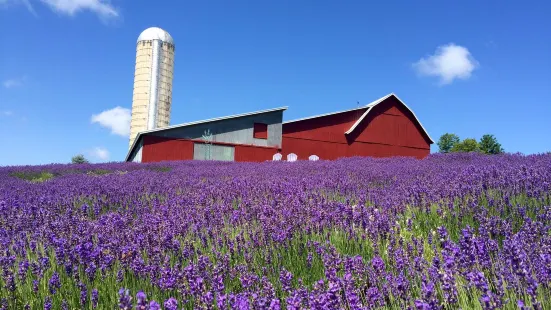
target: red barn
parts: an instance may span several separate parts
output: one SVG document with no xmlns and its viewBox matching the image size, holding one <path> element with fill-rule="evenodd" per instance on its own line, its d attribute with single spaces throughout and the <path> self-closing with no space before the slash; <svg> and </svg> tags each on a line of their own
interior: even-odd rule
<svg viewBox="0 0 551 310">
<path fill-rule="evenodd" d="M 295 153 L 299 159 L 305 159 L 314 154 L 323 159 L 336 159 L 341 157 L 364 156 L 380 157 L 401 156 L 409 156 L 419 158 L 423 158 L 430 154 L 430 145 L 434 143 L 411 109 L 394 94 L 390 94 L 365 106 L 355 109 L 300 119 L 283 123 L 282 151 L 284 156 L 290 153 Z"/>
<path fill-rule="evenodd" d="M 300 119 L 292 121 L 282 122 L 283 113 L 286 107 L 255 112 L 172 126 L 142 132 L 138 134 L 126 157 L 126 161 L 143 162 L 150 162 L 166 160 L 178 160 L 205 159 L 235 161 L 260 161 L 271 160 L 276 153 L 281 153 L 284 159 L 293 152 L 300 160 L 307 160 L 309 156 L 316 155 L 323 160 L 331 160 L 343 157 L 360 156 L 383 157 L 397 156 L 426 157 L 430 152 L 430 145 L 434 143 L 412 110 L 394 94 L 390 94 L 367 105 L 354 109 Z M 204 132 L 211 132 L 207 141 Z"/>
</svg>

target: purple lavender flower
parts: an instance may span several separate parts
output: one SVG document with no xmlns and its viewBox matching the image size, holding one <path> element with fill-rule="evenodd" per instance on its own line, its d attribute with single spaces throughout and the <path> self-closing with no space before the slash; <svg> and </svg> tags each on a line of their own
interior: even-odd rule
<svg viewBox="0 0 551 310">
<path fill-rule="evenodd" d="M 34 293 L 38 293 L 39 287 L 39 282 L 37 280 L 33 280 L 32 285 L 33 289 L 32 287 Z"/>
<path fill-rule="evenodd" d="M 136 295 L 137 305 L 136 309 L 143 310 L 147 309 L 147 306 L 146 295 L 143 291 L 139 291 Z"/>
<path fill-rule="evenodd" d="M 282 289 L 286 292 L 290 292 L 291 288 L 291 283 L 293 275 L 288 271 L 283 268 L 281 272 L 280 273 L 280 280 L 282 287 Z"/>
<path fill-rule="evenodd" d="M 313 256 L 311 252 L 309 252 L 307 256 L 307 267 L 310 268 L 312 267 Z"/>
<path fill-rule="evenodd" d="M 119 291 L 119 301 L 118 306 L 119 304 L 119 309 L 129 310 L 132 309 L 132 304 L 131 300 L 132 298 L 129 294 L 129 290 L 127 289 L 121 288 Z"/>
<path fill-rule="evenodd" d="M 52 308 L 52 304 L 51 297 L 47 296 L 45 299 L 44 304 L 44 310 L 50 310 Z"/>
<path fill-rule="evenodd" d="M 92 307 L 95 308 L 97 307 L 98 303 L 99 296 L 98 295 L 98 291 L 97 289 L 93 289 L 91 293 L 91 299 Z"/>
<path fill-rule="evenodd" d="M 122 268 L 121 270 L 120 268 L 117 272 L 116 280 L 118 284 L 119 283 L 123 281 L 123 276 L 124 276 Z"/>
<path fill-rule="evenodd" d="M 528 308 L 527 308 L 522 300 L 518 300 L 517 303 L 517 307 L 518 305 L 519 310 L 528 310 Z"/>
<path fill-rule="evenodd" d="M 50 279 L 49 282 L 49 288 L 50 294 L 54 295 L 57 292 L 55 291 L 61 287 L 61 284 L 58 272 L 56 272 L 54 272 L 54 273 Z"/>
<path fill-rule="evenodd" d="M 20 281 L 24 281 L 25 277 L 26 279 L 27 272 L 30 266 L 28 261 L 26 260 L 24 260 L 19 263 L 19 267 L 18 274 Z"/>
<path fill-rule="evenodd" d="M 220 309 L 225 309 L 227 306 L 227 295 L 225 294 L 218 293 L 216 297 L 216 299 L 217 307 Z"/>
<path fill-rule="evenodd" d="M 280 310 L 280 301 L 277 299 L 272 299 L 272 301 L 271 301 L 269 306 L 269 310 Z"/>
<path fill-rule="evenodd" d="M 159 304 L 155 301 L 150 301 L 149 306 L 149 310 L 161 310 L 161 308 Z"/>
<path fill-rule="evenodd" d="M 177 300 L 171 297 L 172 298 L 170 298 L 164 302 L 165 309 L 168 310 L 177 310 L 178 303 Z"/>
<path fill-rule="evenodd" d="M 77 285 L 80 289 L 80 305 L 83 306 L 85 305 L 87 301 L 87 297 L 88 293 L 87 290 L 86 285 L 81 282 Z"/>
<path fill-rule="evenodd" d="M 12 273 L 8 271 L 5 271 L 3 272 L 8 274 L 4 277 L 5 284 L 5 288 L 10 292 L 14 292 L 16 288 L 15 279 Z"/>
</svg>

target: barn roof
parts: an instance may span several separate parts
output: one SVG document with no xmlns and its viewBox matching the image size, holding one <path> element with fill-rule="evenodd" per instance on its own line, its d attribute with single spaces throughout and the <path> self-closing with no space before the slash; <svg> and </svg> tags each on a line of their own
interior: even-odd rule
<svg viewBox="0 0 551 310">
<path fill-rule="evenodd" d="M 167 130 L 207 123 L 219 121 L 243 117 L 260 114 L 281 111 L 287 110 L 286 106 L 282 107 L 251 112 L 226 116 L 197 121 L 168 126 L 149 130 L 142 131 L 137 134 L 132 145 L 129 149 L 125 159 L 125 161 L 128 161 L 134 149 L 142 135 L 145 134 L 157 132 L 161 132 Z"/>
<path fill-rule="evenodd" d="M 398 101 L 412 114 L 416 121 L 422 129 L 425 134 L 433 144 L 434 142 L 415 114 L 400 98 L 393 93 L 391 93 L 372 102 L 365 106 L 368 108 L 357 121 L 353 124 L 349 130 L 344 133 L 347 135 L 352 133 L 362 121 L 366 118 L 369 113 L 374 107 L 383 102 L 390 97 L 394 97 Z"/>
</svg>

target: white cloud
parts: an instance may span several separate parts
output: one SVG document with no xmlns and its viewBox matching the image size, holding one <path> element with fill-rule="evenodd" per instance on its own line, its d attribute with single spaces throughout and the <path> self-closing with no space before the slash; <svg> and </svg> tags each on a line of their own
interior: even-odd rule
<svg viewBox="0 0 551 310">
<path fill-rule="evenodd" d="M 8 117 L 11 116 L 13 116 L 14 113 L 12 111 L 6 110 L 4 111 L 0 111 L 0 115 Z"/>
<path fill-rule="evenodd" d="M 8 89 L 22 86 L 24 82 L 26 79 L 26 77 L 22 77 L 20 78 L 13 78 L 3 81 L 3 86 Z"/>
<path fill-rule="evenodd" d="M 413 64 L 414 69 L 422 76 L 435 76 L 440 78 L 441 84 L 450 84 L 456 79 L 468 79 L 471 75 L 473 71 L 479 67 L 478 63 L 472 56 L 468 49 L 464 47 L 450 43 L 450 44 L 439 46 L 434 54 L 420 60 Z"/>
<path fill-rule="evenodd" d="M 17 5 L 22 4 L 26 7 L 29 12 L 36 16 L 36 13 L 34 9 L 29 0 L 0 0 L 0 8 L 6 8 L 10 6 L 11 5 Z"/>
<path fill-rule="evenodd" d="M 112 109 L 104 111 L 96 115 L 92 115 L 91 119 L 91 123 L 97 123 L 101 126 L 110 129 L 111 133 L 125 137 L 129 137 L 130 131 L 131 110 L 118 106 Z"/>
<path fill-rule="evenodd" d="M 118 17 L 119 13 L 117 9 L 111 5 L 109 0 L 39 0 L 43 3 L 50 7 L 52 10 L 65 15 L 73 16 L 79 12 L 88 10 L 98 15 L 103 18 L 114 17 Z M 0 0 L 0 7 L 8 7 L 11 5 L 16 5 L 21 4 L 25 6 L 29 12 L 36 16 L 36 12 L 31 4 L 30 0 Z"/>
<path fill-rule="evenodd" d="M 53 10 L 66 15 L 72 16 L 81 11 L 89 10 L 97 14 L 102 17 L 118 17 L 119 15 L 118 11 L 106 0 L 40 0 L 49 6 Z"/>
<path fill-rule="evenodd" d="M 99 160 L 105 161 L 108 160 L 110 155 L 108 150 L 103 147 L 95 147 L 95 148 L 89 151 L 88 150 L 88 155 L 93 158 Z"/>
</svg>

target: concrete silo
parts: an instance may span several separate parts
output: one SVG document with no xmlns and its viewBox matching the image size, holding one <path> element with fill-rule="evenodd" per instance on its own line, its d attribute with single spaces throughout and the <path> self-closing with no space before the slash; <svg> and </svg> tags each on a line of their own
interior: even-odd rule
<svg viewBox="0 0 551 310">
<path fill-rule="evenodd" d="M 169 33 L 162 29 L 156 27 L 152 27 L 143 31 L 138 37 L 136 51 L 136 59 L 130 131 L 130 138 L 129 145 L 132 145 L 137 134 L 142 131 L 168 126 L 170 122 L 170 115 L 171 105 L 175 47 L 173 39 Z"/>
</svg>

